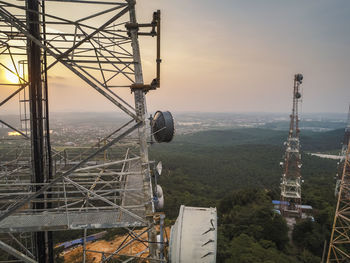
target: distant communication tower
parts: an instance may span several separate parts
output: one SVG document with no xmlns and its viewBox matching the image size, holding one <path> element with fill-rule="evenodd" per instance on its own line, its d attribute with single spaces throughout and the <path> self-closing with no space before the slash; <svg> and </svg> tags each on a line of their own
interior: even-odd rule
<svg viewBox="0 0 350 263">
<path fill-rule="evenodd" d="M 350 213 L 349 215 L 350 207 L 350 143 L 348 143 L 345 158 L 342 176 L 339 190 L 338 199 L 330 241 L 329 249 L 328 252 L 327 263 L 336 262 L 350 262 Z"/>
<path fill-rule="evenodd" d="M 297 74 L 294 76 L 293 99 L 293 104 L 292 113 L 290 116 L 290 125 L 288 138 L 286 144 L 285 142 L 286 148 L 284 158 L 284 162 L 280 163 L 284 170 L 282 177 L 281 188 L 281 197 L 280 208 L 282 215 L 286 216 L 297 217 L 301 217 L 301 172 L 300 174 L 301 164 L 300 146 L 299 135 L 300 130 L 299 127 L 299 122 L 298 111 L 301 95 L 300 90 L 300 86 L 302 82 L 303 78 L 303 74 Z"/>
<path fill-rule="evenodd" d="M 0 176 L 0 259 L 6 262 L 35 262 L 44 263 L 53 262 L 53 231 L 82 230 L 84 245 L 81 261 L 85 263 L 92 254 L 86 247 L 87 232 L 91 229 L 122 228 L 127 230 L 128 236 L 119 247 L 107 253 L 97 251 L 103 263 L 121 257 L 134 259 L 142 256 L 122 253 L 123 249 L 136 242 L 141 242 L 146 246 L 142 253 L 148 257 L 150 262 L 154 259 L 161 260 L 158 252 L 155 207 L 162 207 L 162 191 L 153 182 L 148 153 L 149 133 L 146 93 L 160 87 L 160 11 L 154 12 L 150 23 L 141 24 L 136 21 L 136 0 L 27 0 L 23 1 L 8 0 L 0 2 L 0 68 L 13 79 L 0 84 L 9 90 L 9 95 L 0 102 L 0 107 L 19 96 L 20 125 L 1 120 L 0 122 L 19 135 L 14 139 L 5 138 L 1 143 Z M 123 123 L 111 123 L 114 127 L 96 144 L 62 150 L 62 146 L 50 140 L 49 111 L 49 80 L 62 73 L 58 78 L 68 77 L 69 81 L 78 79 L 83 87 L 90 87 L 95 93 L 124 114 Z M 139 36 L 156 37 L 156 77 L 150 82 L 144 83 L 139 44 Z M 158 113 L 153 120 L 152 134 L 158 134 L 157 142 L 170 141 L 174 133 L 173 121 L 170 113 Z M 85 94 L 78 94 L 75 99 L 84 101 Z M 142 233 L 134 232 L 136 227 L 142 227 Z M 84 140 L 84 136 L 77 130 L 78 138 Z M 140 238 L 143 233 L 148 233 L 148 238 Z M 107 155 L 105 151 L 112 151 L 114 155 Z M 71 97 L 71 86 L 66 95 Z"/>
</svg>

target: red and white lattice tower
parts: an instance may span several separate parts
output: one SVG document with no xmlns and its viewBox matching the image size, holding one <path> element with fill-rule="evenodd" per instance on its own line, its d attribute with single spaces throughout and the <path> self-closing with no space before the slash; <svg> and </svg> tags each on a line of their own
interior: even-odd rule
<svg viewBox="0 0 350 263">
<path fill-rule="evenodd" d="M 298 111 L 301 97 L 300 88 L 303 78 L 303 74 L 297 74 L 294 76 L 293 99 L 293 104 L 292 113 L 290 116 L 290 125 L 288 138 L 285 144 L 286 148 L 284 158 L 283 166 L 283 170 L 281 186 L 281 199 L 280 208 L 282 215 L 286 216 L 299 217 L 301 216 L 301 171 L 300 173 L 301 165 L 301 158 L 300 149 L 299 132 L 300 134 Z"/>
</svg>

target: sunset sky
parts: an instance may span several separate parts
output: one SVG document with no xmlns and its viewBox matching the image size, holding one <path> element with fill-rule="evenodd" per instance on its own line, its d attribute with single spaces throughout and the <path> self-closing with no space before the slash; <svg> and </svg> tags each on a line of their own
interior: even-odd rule
<svg viewBox="0 0 350 263">
<path fill-rule="evenodd" d="M 350 0 L 295 0 L 291 1 L 271 0 L 175 0 L 137 0 L 137 13 L 139 22 L 150 22 L 153 10 L 160 9 L 162 13 L 162 62 L 161 88 L 148 94 L 148 111 L 158 110 L 213 112 L 289 112 L 291 107 L 293 76 L 296 72 L 304 74 L 303 91 L 303 112 L 346 112 L 350 101 Z M 50 106 L 52 111 L 113 111 L 113 106 L 104 99 L 94 95 L 95 91 L 65 76 L 64 71 L 57 70 L 58 74 L 50 80 L 50 93 L 53 98 Z M 154 39 L 141 39 L 141 44 L 145 81 L 149 82 L 154 76 L 154 58 L 155 44 Z M 8 107 L 9 112 L 16 109 L 12 103 Z"/>
<path fill-rule="evenodd" d="M 231 0 L 211 1 L 207 0 L 153 1 L 138 1 L 142 9 L 161 7 L 163 14 L 163 59 L 163 85 L 161 90 L 150 96 L 152 104 L 162 103 L 174 110 L 215 111 L 262 111 L 266 112 L 289 111 L 291 107 L 291 102 L 293 74 L 300 72 L 304 74 L 303 89 L 304 93 L 303 110 L 307 112 L 342 112 L 347 110 L 350 98 L 350 1 L 342 0 L 329 1 L 299 0 L 288 1 L 272 0 L 248 0 L 235 1 Z"/>
</svg>

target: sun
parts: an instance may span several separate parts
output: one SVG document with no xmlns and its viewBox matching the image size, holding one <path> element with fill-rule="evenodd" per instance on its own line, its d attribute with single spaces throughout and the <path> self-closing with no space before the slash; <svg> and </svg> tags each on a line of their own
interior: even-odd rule
<svg viewBox="0 0 350 263">
<path fill-rule="evenodd" d="M 16 71 L 15 67 L 11 64 L 7 66 L 9 70 L 5 70 L 5 75 L 7 80 L 11 83 L 15 84 L 20 83 L 20 78 L 13 72 L 17 72 Z M 22 74 L 21 75 L 21 70 L 19 69 L 17 69 L 19 72 L 20 77 Z"/>
<path fill-rule="evenodd" d="M 6 74 L 5 72 L 7 80 L 11 83 L 18 83 L 19 81 L 19 79 L 16 75 L 9 71 L 6 71 Z"/>
</svg>

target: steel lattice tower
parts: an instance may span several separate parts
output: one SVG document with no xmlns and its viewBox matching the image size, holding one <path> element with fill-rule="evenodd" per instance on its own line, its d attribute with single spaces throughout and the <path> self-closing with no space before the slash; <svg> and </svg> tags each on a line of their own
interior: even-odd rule
<svg viewBox="0 0 350 263">
<path fill-rule="evenodd" d="M 85 246 L 88 229 L 113 228 L 124 228 L 128 230 L 130 239 L 124 241 L 120 247 L 111 253 L 102 256 L 102 261 L 106 262 L 121 253 L 122 249 L 134 242 L 139 242 L 141 234 L 134 232 L 134 227 L 145 227 L 142 233 L 148 233 L 148 240 L 142 240 L 147 246 L 147 252 L 150 258 L 156 258 L 157 251 L 153 196 L 148 149 L 149 135 L 147 121 L 146 93 L 159 87 L 160 79 L 160 11 L 154 12 L 152 22 L 145 24 L 137 24 L 135 8 L 136 0 L 107 0 L 103 1 L 85 0 L 27 0 L 23 1 L 8 0 L 0 2 L 0 48 L 1 68 L 17 77 L 17 83 L 0 83 L 0 85 L 13 88 L 9 96 L 0 102 L 0 107 L 18 96 L 21 112 L 20 127 L 0 120 L 2 124 L 17 132 L 22 137 L 10 143 L 2 143 L 5 151 L 0 162 L 0 239 L 0 248 L 18 260 L 26 262 L 53 262 L 52 251 L 52 231 L 84 230 L 84 245 L 82 261 L 86 262 L 88 251 Z M 79 152 L 57 149 L 50 139 L 48 96 L 50 74 L 58 65 L 63 67 L 105 99 L 126 116 L 125 123 L 119 124 L 96 144 Z M 139 44 L 139 36 L 151 36 L 157 38 L 156 78 L 148 84 L 144 84 Z M 107 158 L 106 151 L 114 151 L 113 158 Z M 126 257 L 136 255 L 122 255 Z"/>
<path fill-rule="evenodd" d="M 349 142 L 350 138 L 350 104 L 349 107 L 347 120 L 347 122 L 344 133 L 344 137 L 342 143 L 342 148 L 339 154 L 339 160 L 337 170 L 336 178 L 335 195 L 337 197 L 341 181 L 342 177 L 341 179 L 342 174 L 343 162 L 345 159 L 346 158 L 347 146 Z"/>
<path fill-rule="evenodd" d="M 350 143 L 348 143 L 345 158 L 342 176 L 338 195 L 338 199 L 336 208 L 330 241 L 329 249 L 328 252 L 327 263 L 334 262 L 350 262 Z"/>
<path fill-rule="evenodd" d="M 282 176 L 281 189 L 281 202 L 280 207 L 281 213 L 285 216 L 301 216 L 301 172 L 300 174 L 301 164 L 300 146 L 299 135 L 300 131 L 299 126 L 299 118 L 298 114 L 300 99 L 301 97 L 300 88 L 303 78 L 302 74 L 297 74 L 294 76 L 293 97 L 293 102 L 292 113 L 290 116 L 290 123 L 288 139 L 285 143 L 286 147 L 283 166 L 284 172 Z"/>
</svg>

